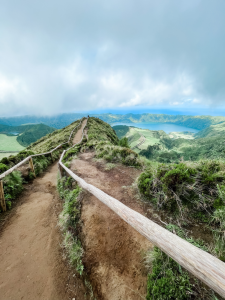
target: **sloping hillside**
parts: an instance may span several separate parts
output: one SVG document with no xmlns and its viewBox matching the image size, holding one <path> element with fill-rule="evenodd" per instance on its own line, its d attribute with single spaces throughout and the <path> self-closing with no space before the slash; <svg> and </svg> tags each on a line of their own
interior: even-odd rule
<svg viewBox="0 0 225 300">
<path fill-rule="evenodd" d="M 36 124 L 38 125 L 33 125 L 33 126 L 27 129 L 21 134 L 17 137 L 17 141 L 23 146 L 26 147 L 35 142 L 44 136 L 53 132 L 55 129 L 44 124 Z"/>
<path fill-rule="evenodd" d="M 12 198 L 12 204 L 16 202 L 20 194 L 20 205 L 13 218 L 5 226 L 0 242 L 1 251 L 0 278 L 2 283 L 0 287 L 0 300 L 27 295 L 34 299 L 46 298 L 51 300 L 72 299 L 94 299 L 107 300 L 128 299 L 135 300 L 148 299 L 194 300 L 201 299 L 211 300 L 221 298 L 159 249 L 154 246 L 90 193 L 80 188 L 76 183 L 61 170 L 62 178 L 58 178 L 57 188 L 61 200 L 57 199 L 56 186 L 57 167 L 55 163 L 41 178 L 34 179 L 28 176 L 29 183 L 22 193 L 24 173 L 20 170 L 11 177 L 4 178 L 4 188 L 8 199 Z M 152 220 L 197 247 L 216 256 L 225 262 L 224 239 L 225 182 L 224 178 L 225 166 L 224 161 L 210 160 L 197 162 L 165 163 L 156 163 L 142 158 L 132 149 L 120 146 L 121 142 L 110 125 L 97 118 L 89 118 L 87 124 L 82 142 L 67 151 L 63 158 L 63 163 L 81 178 L 110 195 L 129 207 Z M 50 149 L 67 140 L 72 130 L 80 122 L 75 122 L 66 128 L 52 133 L 36 142 L 14 159 L 17 160 L 32 151 L 39 153 Z M 36 175 L 40 174 L 48 165 L 52 164 L 52 158 L 41 158 L 34 161 Z M 76 142 L 80 140 L 86 119 L 82 123 L 71 140 Z M 0 163 L 1 168 L 10 166 L 14 161 L 6 159 Z M 5 260 L 3 256 L 9 248 L 13 245 Z M 159 132 L 159 137 L 166 144 L 167 140 Z M 62 255 L 68 263 L 67 267 L 63 262 Z M 62 236 L 56 229 L 61 228 Z M 58 219 L 58 227 L 56 227 L 56 215 Z M 54 159 L 58 159 L 59 152 Z M 169 139 L 173 142 L 180 141 Z"/>
<path fill-rule="evenodd" d="M 35 125 L 31 124 L 29 125 L 13 126 L 9 126 L 0 124 L 0 134 L 4 134 L 8 136 L 13 137 L 17 136 L 17 141 L 22 147 L 26 147 L 32 143 L 37 141 L 39 139 L 47 134 L 52 132 L 56 130 L 55 129 L 44 124 L 39 124 Z M 3 150 L 8 150 L 6 149 L 0 149 Z M 12 142 L 13 142 L 13 138 L 12 138 Z"/>
<path fill-rule="evenodd" d="M 195 133 L 195 138 L 201 138 L 208 137 L 206 138 L 213 137 L 221 137 L 225 136 L 225 122 L 223 122 L 221 123 L 216 125 L 212 125 L 203 130 L 202 130 L 196 134 Z"/>
</svg>

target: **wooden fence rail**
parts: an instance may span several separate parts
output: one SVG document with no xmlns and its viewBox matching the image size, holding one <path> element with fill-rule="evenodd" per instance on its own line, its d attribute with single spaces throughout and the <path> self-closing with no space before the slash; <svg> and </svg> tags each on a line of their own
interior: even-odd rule
<svg viewBox="0 0 225 300">
<path fill-rule="evenodd" d="M 52 158 L 52 153 L 63 146 L 64 145 L 69 143 L 73 133 L 76 128 L 80 126 L 85 118 L 82 118 L 80 122 L 77 126 L 75 126 L 70 135 L 68 141 L 59 145 L 53 149 L 51 151 L 39 154 L 35 154 L 27 157 L 23 160 L 11 168 L 0 175 L 0 205 L 3 211 L 6 211 L 6 204 L 4 194 L 4 190 L 3 183 L 2 179 L 24 164 L 29 161 L 29 163 L 31 170 L 34 174 L 35 177 L 35 172 L 32 158 L 35 157 L 46 155 L 51 155 Z M 83 134 L 82 137 L 83 139 Z"/>
<path fill-rule="evenodd" d="M 225 263 L 208 253 L 198 248 L 165 229 L 139 213 L 131 209 L 116 199 L 110 196 L 94 186 L 86 182 L 65 166 L 62 161 L 63 157 L 67 151 L 65 149 L 61 156 L 58 164 L 61 177 L 63 170 L 69 175 L 84 189 L 88 191 L 103 203 L 106 205 L 125 221 L 156 246 L 191 273 L 220 295 L 225 298 Z"/>
</svg>

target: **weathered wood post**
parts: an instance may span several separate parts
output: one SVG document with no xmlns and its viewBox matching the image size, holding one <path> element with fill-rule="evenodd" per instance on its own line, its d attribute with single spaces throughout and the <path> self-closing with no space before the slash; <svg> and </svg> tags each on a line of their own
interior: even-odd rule
<svg viewBox="0 0 225 300">
<path fill-rule="evenodd" d="M 2 180 L 0 180 L 0 202 L 3 212 L 7 211 L 6 210 L 6 204 L 4 195 L 4 191 L 3 184 Z"/>
<path fill-rule="evenodd" d="M 63 176 L 63 169 L 59 163 L 58 162 L 58 167 L 60 178 L 61 180 Z"/>
<path fill-rule="evenodd" d="M 36 177 L 35 171 L 33 163 L 32 157 L 30 157 L 29 162 L 30 167 L 32 172 L 33 172 L 34 176 Z"/>
</svg>

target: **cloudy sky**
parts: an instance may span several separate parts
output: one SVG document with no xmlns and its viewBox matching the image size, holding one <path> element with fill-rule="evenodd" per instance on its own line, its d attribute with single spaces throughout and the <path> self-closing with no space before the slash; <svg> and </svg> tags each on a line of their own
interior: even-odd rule
<svg viewBox="0 0 225 300">
<path fill-rule="evenodd" d="M 76 112 L 84 110 L 113 109 L 146 108 L 167 108 L 172 110 L 181 109 L 192 109 L 201 112 L 201 108 L 218 109 L 225 107 L 225 0 L 219 0 L 153 0 L 62 0 L 41 0 L 37 1 L 25 0 L 0 0 L 0 116 L 8 116 L 30 114 L 53 114 L 65 112 Z"/>
</svg>

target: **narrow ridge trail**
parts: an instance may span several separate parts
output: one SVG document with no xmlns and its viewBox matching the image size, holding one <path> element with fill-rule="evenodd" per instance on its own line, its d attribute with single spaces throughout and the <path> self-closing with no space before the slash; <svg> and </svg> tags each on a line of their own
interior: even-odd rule
<svg viewBox="0 0 225 300">
<path fill-rule="evenodd" d="M 85 289 L 80 279 L 73 276 L 72 271 L 63 259 L 61 245 L 62 237 L 57 226 L 57 218 L 62 209 L 62 206 L 56 190 L 57 178 L 57 163 L 55 163 L 41 176 L 34 180 L 32 184 L 28 184 L 24 186 L 25 189 L 20 197 L 21 205 L 14 208 L 9 219 L 4 228 L 0 236 L 0 300 L 17 300 L 21 299 L 26 300 L 33 300 L 38 299 L 45 300 L 58 300 L 71 299 L 76 295 L 80 300 L 85 299 Z M 73 141 L 74 144 L 80 141 L 82 136 L 82 131 L 87 121 L 85 118 L 81 127 L 76 134 Z"/>
</svg>

